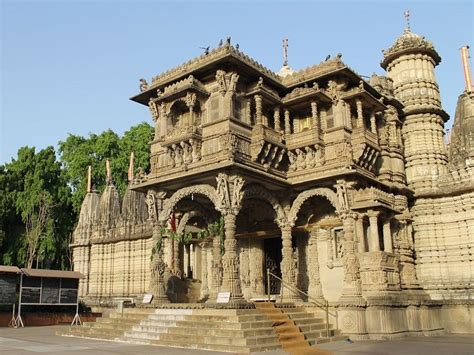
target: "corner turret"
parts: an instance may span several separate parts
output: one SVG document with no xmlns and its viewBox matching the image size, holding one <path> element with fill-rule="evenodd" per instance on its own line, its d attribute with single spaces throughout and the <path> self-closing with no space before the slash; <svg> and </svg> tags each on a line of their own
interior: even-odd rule
<svg viewBox="0 0 474 355">
<path fill-rule="evenodd" d="M 436 187 L 438 177 L 447 173 L 447 157 L 444 142 L 444 124 L 449 118 L 448 114 L 442 109 L 439 91 L 435 76 L 434 67 L 440 63 L 441 59 L 431 42 L 423 37 L 411 32 L 408 24 L 403 33 L 388 50 L 383 51 L 384 57 L 380 65 L 387 71 L 387 76 L 393 81 L 394 95 L 404 106 L 403 112 L 405 117 L 402 130 L 405 152 L 405 159 L 407 183 L 415 192 Z"/>
</svg>

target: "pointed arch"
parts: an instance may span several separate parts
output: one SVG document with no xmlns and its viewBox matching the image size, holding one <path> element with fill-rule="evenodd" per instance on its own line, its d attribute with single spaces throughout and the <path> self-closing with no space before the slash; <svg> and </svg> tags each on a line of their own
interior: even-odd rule
<svg viewBox="0 0 474 355">
<path fill-rule="evenodd" d="M 165 200 L 163 204 L 163 209 L 160 213 L 159 217 L 159 221 L 162 223 L 166 222 L 177 203 L 184 198 L 192 194 L 201 195 L 206 197 L 213 203 L 214 207 L 218 206 L 218 196 L 216 191 L 211 185 L 203 184 L 198 185 L 190 186 L 179 189 L 170 198 Z"/>
<path fill-rule="evenodd" d="M 294 201 L 290 210 L 288 218 L 288 222 L 292 225 L 296 222 L 297 216 L 301 208 L 305 201 L 314 196 L 318 196 L 325 197 L 334 207 L 338 214 L 340 210 L 340 206 L 335 192 L 328 188 L 314 188 L 316 189 L 311 189 L 300 193 Z"/>
<path fill-rule="evenodd" d="M 275 220 L 278 225 L 287 219 L 285 212 L 277 198 L 267 189 L 261 185 L 257 184 L 250 184 L 244 188 L 243 195 L 243 199 L 258 198 L 263 200 L 267 202 L 272 206 L 274 210 L 276 215 Z"/>
</svg>

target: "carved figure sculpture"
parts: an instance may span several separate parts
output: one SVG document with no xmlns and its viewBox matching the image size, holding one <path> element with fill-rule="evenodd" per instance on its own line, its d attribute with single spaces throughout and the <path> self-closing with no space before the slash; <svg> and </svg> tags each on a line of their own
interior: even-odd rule
<svg viewBox="0 0 474 355">
<path fill-rule="evenodd" d="M 149 87 L 147 81 L 143 78 L 142 78 L 138 81 L 140 81 L 140 87 L 139 85 L 140 92 L 144 92 L 144 91 L 148 90 Z"/>
</svg>

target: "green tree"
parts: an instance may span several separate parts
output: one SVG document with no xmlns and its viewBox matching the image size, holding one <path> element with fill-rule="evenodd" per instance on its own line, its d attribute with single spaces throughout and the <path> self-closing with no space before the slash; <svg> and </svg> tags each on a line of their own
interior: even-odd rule
<svg viewBox="0 0 474 355">
<path fill-rule="evenodd" d="M 105 131 L 98 135 L 90 133 L 88 138 L 70 134 L 65 141 L 59 142 L 60 159 L 63 165 L 65 177 L 73 190 L 73 207 L 78 213 L 86 192 L 87 178 L 86 174 L 88 166 L 92 166 L 92 179 L 96 189 L 101 192 L 105 186 L 105 161 L 109 159 L 111 166 L 113 179 L 117 188 L 122 196 L 128 184 L 127 176 L 130 154 L 133 150 L 135 157 L 135 167 L 141 166 L 145 171 L 149 167 L 149 143 L 153 135 L 153 129 L 148 123 L 140 123 L 124 133 L 123 137 L 119 137 L 116 133 L 110 130 Z"/>
<path fill-rule="evenodd" d="M 56 154 L 53 147 L 48 147 L 36 153 L 34 148 L 24 147 L 19 149 L 17 159 L 6 164 L 0 168 L 0 187 L 2 192 L 0 196 L 0 227 L 5 233 L 5 237 L 0 249 L 3 263 L 31 267 L 35 261 L 46 267 L 68 267 L 67 253 L 64 252 L 76 217 L 71 204 L 71 191 L 62 173 L 61 164 L 56 159 Z"/>
</svg>

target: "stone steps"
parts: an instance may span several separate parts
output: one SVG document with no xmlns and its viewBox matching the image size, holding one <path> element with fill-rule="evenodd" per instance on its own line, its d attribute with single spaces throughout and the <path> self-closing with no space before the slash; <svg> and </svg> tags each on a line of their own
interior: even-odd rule
<svg viewBox="0 0 474 355">
<path fill-rule="evenodd" d="M 331 338 L 326 338 L 324 319 L 313 314 L 302 307 L 292 307 L 281 309 L 267 309 L 264 314 L 260 309 L 238 309 L 186 308 L 179 304 L 178 308 L 142 309 L 124 309 L 122 313 L 110 312 L 93 323 L 89 322 L 80 327 L 72 327 L 63 335 L 145 344 L 182 348 L 244 353 L 280 349 L 282 342 L 289 346 L 296 346 L 302 342 L 308 342 L 312 344 L 330 341 L 340 335 L 337 330 L 331 329 Z M 280 342 L 275 331 L 274 324 L 278 324 L 280 331 Z"/>
</svg>

